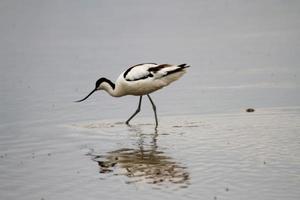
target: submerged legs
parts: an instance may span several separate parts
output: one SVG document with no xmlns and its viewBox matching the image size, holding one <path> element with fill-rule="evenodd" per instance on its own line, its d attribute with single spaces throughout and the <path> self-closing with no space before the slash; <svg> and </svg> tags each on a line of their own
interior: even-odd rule
<svg viewBox="0 0 300 200">
<path fill-rule="evenodd" d="M 140 96 L 138 107 L 136 111 L 134 113 L 126 122 L 127 125 L 129 125 L 130 120 L 137 114 L 140 112 L 141 104 L 142 100 L 142 96 Z"/>
<path fill-rule="evenodd" d="M 157 114 L 156 111 L 156 107 L 154 103 L 149 94 L 147 94 L 148 97 L 152 105 L 153 110 L 154 112 L 156 125 L 155 128 L 157 128 L 158 124 Z"/>
<path fill-rule="evenodd" d="M 133 114 L 126 122 L 127 125 L 129 125 L 130 120 L 133 118 L 140 112 L 141 108 L 142 96 L 140 96 L 138 107 L 137 109 Z M 156 125 L 155 128 L 156 129 L 158 125 L 157 113 L 156 112 L 156 107 L 154 103 L 149 94 L 147 94 L 148 97 L 152 105 L 153 110 L 154 112 Z"/>
</svg>

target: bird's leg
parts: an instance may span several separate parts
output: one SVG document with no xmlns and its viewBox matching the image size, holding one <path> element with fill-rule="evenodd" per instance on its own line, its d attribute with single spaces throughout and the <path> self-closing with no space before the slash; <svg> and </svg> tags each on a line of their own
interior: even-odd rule
<svg viewBox="0 0 300 200">
<path fill-rule="evenodd" d="M 142 100 L 142 96 L 140 96 L 138 107 L 136 111 L 134 113 L 126 122 L 127 125 L 129 125 L 130 120 L 137 114 L 140 112 L 141 104 Z"/>
<path fill-rule="evenodd" d="M 157 128 L 158 124 L 157 114 L 156 111 L 156 107 L 154 103 L 149 94 L 147 94 L 148 97 L 150 101 L 151 102 L 155 117 L 156 124 L 155 128 Z"/>
</svg>

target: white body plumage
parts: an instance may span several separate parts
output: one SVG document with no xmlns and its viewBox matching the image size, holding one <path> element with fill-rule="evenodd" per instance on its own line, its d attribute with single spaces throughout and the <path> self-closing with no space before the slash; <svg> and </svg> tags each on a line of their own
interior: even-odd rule
<svg viewBox="0 0 300 200">
<path fill-rule="evenodd" d="M 145 63 L 143 64 L 135 65 L 122 73 L 116 81 L 115 87 L 115 91 L 109 94 L 118 97 L 126 95 L 134 95 L 139 96 L 151 93 L 168 85 L 172 82 L 180 78 L 185 72 L 186 65 L 170 65 L 166 64 L 160 65 L 152 63 Z"/>
</svg>

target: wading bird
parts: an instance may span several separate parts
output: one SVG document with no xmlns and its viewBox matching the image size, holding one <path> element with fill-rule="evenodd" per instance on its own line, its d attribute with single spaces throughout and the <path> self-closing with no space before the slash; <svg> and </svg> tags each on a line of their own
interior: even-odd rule
<svg viewBox="0 0 300 200">
<path fill-rule="evenodd" d="M 155 128 L 157 128 L 158 124 L 156 109 L 155 105 L 149 94 L 168 85 L 172 82 L 180 78 L 186 71 L 185 69 L 189 67 L 189 66 L 185 64 L 176 65 L 164 64 L 148 63 L 144 63 L 133 66 L 129 68 L 119 76 L 115 83 L 114 83 L 106 78 L 101 78 L 96 82 L 95 89 L 89 93 L 86 97 L 75 102 L 80 102 L 85 100 L 93 93 L 98 90 L 104 90 L 112 96 L 117 97 L 128 95 L 132 95 L 139 96 L 139 102 L 137 110 L 133 114 L 126 122 L 128 126 L 130 121 L 140 111 L 142 100 L 143 95 L 147 95 L 151 103 L 154 112 L 156 125 Z"/>
</svg>

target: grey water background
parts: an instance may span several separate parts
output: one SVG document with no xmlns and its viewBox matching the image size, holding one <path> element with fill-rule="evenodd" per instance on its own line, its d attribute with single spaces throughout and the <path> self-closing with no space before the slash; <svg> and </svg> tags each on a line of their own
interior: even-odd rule
<svg viewBox="0 0 300 200">
<path fill-rule="evenodd" d="M 300 3 L 295 1 L 148 1 L 9 1 L 1 0 L 0 5 L 0 131 L 0 199 L 97 199 L 101 197 L 110 199 L 159 198 L 191 199 L 195 198 L 214 199 L 299 199 L 299 175 L 300 163 L 299 159 L 300 51 Z M 99 92 L 82 104 L 72 102 L 85 96 L 94 86 L 95 81 L 102 76 L 115 80 L 121 72 L 130 66 L 141 62 L 174 63 L 187 63 L 192 66 L 184 77 L 166 88 L 153 94 L 158 110 L 160 125 L 157 134 L 152 130 L 153 114 L 149 103 L 144 101 L 142 111 L 133 122 L 133 127 L 127 127 L 120 122 L 125 121 L 136 108 L 138 97 L 113 98 L 103 92 Z M 127 153 L 134 165 L 139 153 L 149 153 L 160 161 L 160 167 L 170 165 L 183 173 L 184 181 L 179 187 L 170 180 L 165 186 L 140 180 L 133 184 L 127 184 L 129 176 L 115 171 L 105 174 L 99 173 L 98 161 L 105 162 L 115 156 L 121 158 Z M 243 112 L 249 107 L 255 108 L 256 112 L 249 116 Z M 122 171 L 121 161 L 113 169 Z"/>
</svg>

